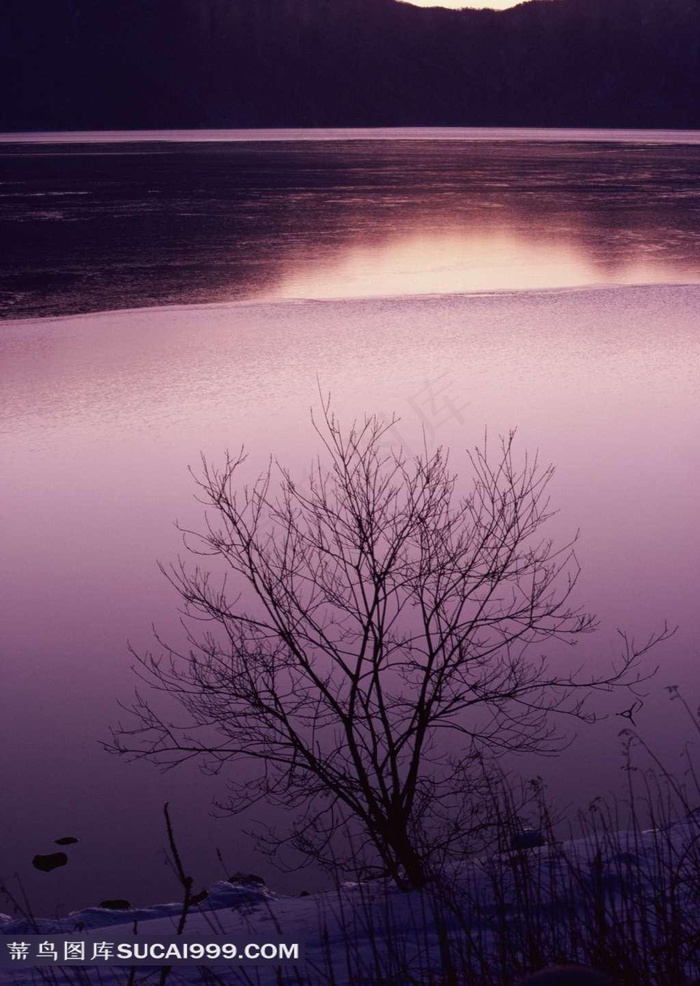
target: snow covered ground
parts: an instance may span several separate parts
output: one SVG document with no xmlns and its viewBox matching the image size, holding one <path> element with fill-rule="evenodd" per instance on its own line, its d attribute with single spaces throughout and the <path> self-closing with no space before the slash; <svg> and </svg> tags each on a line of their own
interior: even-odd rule
<svg viewBox="0 0 700 986">
<path fill-rule="evenodd" d="M 540 953 L 546 962 L 577 960 L 591 962 L 606 935 L 632 953 L 632 939 L 638 940 L 639 957 L 648 964 L 652 952 L 658 958 L 673 931 L 696 937 L 700 908 L 700 816 L 696 813 L 665 828 L 643 832 L 598 833 L 557 845 L 481 856 L 452 876 L 451 887 L 431 892 L 401 894 L 382 881 L 341 885 L 336 891 L 299 897 L 277 895 L 255 881 L 219 882 L 210 888 L 208 897 L 188 917 L 181 942 L 231 941 L 241 949 L 250 942 L 304 946 L 304 958 L 298 963 L 249 964 L 243 959 L 207 966 L 225 982 L 278 986 L 282 983 L 428 983 L 430 970 L 440 968 L 440 942 L 449 941 L 464 970 L 476 971 L 485 957 L 491 964 L 491 972 L 481 967 L 482 982 L 501 981 L 506 955 L 519 976 L 528 971 L 527 943 L 550 949 Z M 174 903 L 120 912 L 91 907 L 60 920 L 15 918 L 0 914 L 0 951 L 27 941 L 36 945 L 36 935 L 54 948 L 60 935 L 102 943 L 115 950 L 125 944 L 173 941 L 182 906 Z M 54 977 L 87 984 L 127 982 L 129 968 L 108 962 L 68 967 L 17 959 L 0 971 L 0 982 L 21 986 Z M 170 971 L 169 983 L 202 983 L 202 966 L 181 966 Z M 155 980 L 154 968 L 139 966 L 135 982 Z M 693 965 L 691 948 L 684 971 L 689 978 L 698 973 L 697 948 Z M 446 902 L 459 902 L 459 918 Z"/>
</svg>

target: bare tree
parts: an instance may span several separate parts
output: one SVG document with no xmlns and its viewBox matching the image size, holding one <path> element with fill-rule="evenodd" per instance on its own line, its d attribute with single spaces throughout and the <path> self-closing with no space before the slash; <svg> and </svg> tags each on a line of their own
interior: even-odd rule
<svg viewBox="0 0 700 986">
<path fill-rule="evenodd" d="M 592 690 L 630 687 L 639 682 L 638 657 L 669 632 L 665 629 L 638 648 L 625 637 L 621 661 L 601 677 L 580 670 L 552 671 L 543 647 L 557 641 L 572 644 L 595 628 L 595 618 L 569 606 L 579 571 L 571 542 L 558 549 L 540 531 L 551 514 L 546 488 L 554 471 L 525 456 L 520 467 L 514 462 L 513 435 L 501 442 L 494 462 L 485 443 L 468 455 L 473 479 L 468 494 L 460 496 L 443 449 L 411 458 L 389 448 L 386 426 L 372 416 L 345 434 L 326 402 L 322 424 L 313 423 L 325 449 L 301 485 L 276 462 L 251 486 L 237 486 L 244 451 L 218 469 L 203 461 L 199 495 L 208 508 L 202 532 L 184 532 L 188 550 L 223 561 L 226 575 L 181 563 L 164 571 L 184 600 L 188 648 L 177 652 L 158 639 L 164 653 L 138 656 L 137 673 L 152 686 L 175 698 L 188 717 L 176 726 L 151 700 L 136 693 L 134 728 L 117 727 L 112 749 L 170 766 L 197 757 L 210 772 L 243 760 L 258 766 L 245 781 L 232 785 L 231 811 L 262 801 L 296 810 L 288 839 L 307 855 L 326 861 L 337 852 L 331 840 L 344 826 L 355 835 L 355 859 L 371 856 L 402 886 L 423 884 L 436 860 L 464 852 L 474 826 L 479 764 L 510 751 L 557 752 L 564 742 L 553 721 L 555 714 L 593 721 L 584 703 Z"/>
</svg>

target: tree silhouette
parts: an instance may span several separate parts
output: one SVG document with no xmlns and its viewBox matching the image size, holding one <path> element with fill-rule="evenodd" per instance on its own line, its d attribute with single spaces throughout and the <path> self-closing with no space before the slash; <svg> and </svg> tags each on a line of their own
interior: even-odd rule
<svg viewBox="0 0 700 986">
<path fill-rule="evenodd" d="M 555 715 L 594 721 L 585 702 L 593 690 L 632 686 L 641 680 L 638 657 L 669 632 L 665 629 L 638 648 L 625 636 L 620 662 L 601 677 L 571 668 L 551 670 L 552 658 L 541 649 L 555 641 L 572 644 L 595 628 L 595 619 L 569 605 L 579 572 L 572 541 L 557 549 L 541 532 L 551 513 L 546 489 L 554 470 L 527 456 L 516 466 L 512 435 L 501 441 L 494 462 L 486 442 L 468 455 L 473 480 L 467 494 L 459 496 L 443 450 L 410 457 L 389 447 L 389 426 L 371 416 L 344 433 L 326 401 L 322 424 L 313 423 L 324 447 L 303 485 L 275 462 L 249 487 L 237 483 L 244 451 L 218 469 L 204 461 L 198 489 L 208 509 L 202 532 L 184 532 L 188 550 L 223 563 L 224 574 L 180 563 L 164 571 L 184 601 L 188 648 L 176 651 L 157 638 L 164 653 L 138 656 L 137 672 L 153 688 L 175 698 L 188 717 L 175 725 L 154 699 L 138 694 L 131 708 L 137 724 L 114 729 L 112 750 L 171 766 L 196 757 L 209 772 L 243 760 L 258 766 L 250 777 L 231 784 L 231 811 L 262 801 L 295 810 L 286 839 L 310 859 L 337 860 L 336 833 L 351 837 L 355 869 L 374 861 L 403 887 L 423 885 L 435 866 L 466 851 L 480 818 L 479 780 L 483 768 L 505 751 L 555 753 L 566 744 Z"/>
</svg>

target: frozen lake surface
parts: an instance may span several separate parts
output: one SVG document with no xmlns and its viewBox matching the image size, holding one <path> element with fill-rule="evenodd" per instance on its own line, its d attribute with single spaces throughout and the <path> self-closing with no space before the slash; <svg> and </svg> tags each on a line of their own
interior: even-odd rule
<svg viewBox="0 0 700 986">
<path fill-rule="evenodd" d="M 1 501 L 3 532 L 2 658 L 4 671 L 0 787 L 7 792 L 0 872 L 23 868 L 36 907 L 83 904 L 108 895 L 144 902 L 155 899 L 165 877 L 161 804 L 170 798 L 192 867 L 205 882 L 222 876 L 213 848 L 220 846 L 230 868 L 262 868 L 231 825 L 207 817 L 215 783 L 193 771 L 159 775 L 152 767 L 119 763 L 97 745 L 133 688 L 127 638 L 140 650 L 151 646 L 151 621 L 165 634 L 177 634 L 176 598 L 155 566 L 183 552 L 173 521 L 197 525 L 201 515 L 187 467 L 197 465 L 201 451 L 219 462 L 225 448 L 249 447 L 251 474 L 264 466 L 270 451 L 301 473 L 316 447 L 309 419 L 319 380 L 345 422 L 366 412 L 402 416 L 395 440 L 417 449 L 423 427 L 430 445 L 450 445 L 454 470 L 464 470 L 464 448 L 517 426 L 519 446 L 555 463 L 553 536 L 562 538 L 581 528 L 579 601 L 601 617 L 602 628 L 576 657 L 597 668 L 619 653 L 616 625 L 643 637 L 667 620 L 681 629 L 657 656 L 662 669 L 636 721 L 655 745 L 675 762 L 686 732 L 671 716 L 663 685 L 685 684 L 692 705 L 698 686 L 697 588 L 700 572 L 696 511 L 700 466 L 697 441 L 700 349 L 697 327 L 700 287 L 667 285 L 365 300 L 231 304 L 144 310 L 6 323 L 0 335 L 3 474 Z M 614 717 L 599 730 L 583 732 L 567 759 L 524 767 L 549 777 L 559 798 L 575 800 L 620 786 L 619 731 L 628 721 Z M 28 861 L 65 831 L 82 837 L 72 866 L 46 877 L 32 872 Z M 262 866 L 274 885 L 293 889 L 310 876 L 279 878 Z"/>
<path fill-rule="evenodd" d="M 127 765 L 105 754 L 99 745 L 134 686 L 126 640 L 142 651 L 152 645 L 151 623 L 167 636 L 178 635 L 177 598 L 156 568 L 184 551 L 173 521 L 197 526 L 201 517 L 188 467 L 247 445 L 251 477 L 274 454 L 302 474 L 317 447 L 308 416 L 322 386 L 345 423 L 366 413 L 402 417 L 393 438 L 407 448 L 449 446 L 455 471 L 465 470 L 465 448 L 518 427 L 518 446 L 556 464 L 551 535 L 562 540 L 581 530 L 579 602 L 602 619 L 599 633 L 578 647 L 577 659 L 596 669 L 619 654 L 618 625 L 643 638 L 667 620 L 679 633 L 654 656 L 661 668 L 636 718 L 640 730 L 675 764 L 687 731 L 672 713 L 663 686 L 683 684 L 696 704 L 700 642 L 697 622 L 700 351 L 699 135 L 695 134 L 583 132 L 386 132 L 78 135 L 7 135 L 0 140 L 0 350 L 2 696 L 0 788 L 6 793 L 0 849 L 0 876 L 20 871 L 36 910 L 48 914 L 118 896 L 143 904 L 161 899 L 171 876 L 164 863 L 162 803 L 170 800 L 187 859 L 200 884 L 225 876 L 214 849 L 219 846 L 229 868 L 260 871 L 282 891 L 318 885 L 314 874 L 280 876 L 255 855 L 235 824 L 209 817 L 211 798 L 221 787 L 192 769 L 162 776 L 145 764 Z M 521 767 L 546 776 L 559 800 L 577 802 L 620 787 L 620 707 L 613 702 L 608 724 L 582 733 L 566 758 Z M 31 869 L 31 858 L 68 832 L 81 838 L 70 866 L 46 876 Z"/>
</svg>

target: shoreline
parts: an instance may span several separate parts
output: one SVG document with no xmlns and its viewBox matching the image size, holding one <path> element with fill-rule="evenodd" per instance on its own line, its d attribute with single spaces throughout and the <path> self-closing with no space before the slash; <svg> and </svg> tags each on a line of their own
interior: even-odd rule
<svg viewBox="0 0 700 986">
<path fill-rule="evenodd" d="M 362 141 L 413 140 L 512 141 L 642 143 L 665 144 L 700 144 L 700 130 L 663 128 L 544 127 L 373 127 L 177 129 L 81 131 L 21 131 L 0 133 L 0 144 L 42 145 L 48 144 L 163 143 L 211 143 L 319 141 Z"/>
<path fill-rule="evenodd" d="M 341 306 L 345 308 L 381 304 L 413 304 L 491 299 L 510 300 L 519 298 L 558 297 L 575 294 L 591 295 L 606 292 L 613 294 L 656 291 L 665 289 L 700 290 L 700 280 L 694 281 L 662 281 L 633 284 L 628 283 L 575 285 L 568 287 L 499 289 L 480 291 L 364 296 L 353 297 L 254 299 L 110 309 L 86 312 L 12 318 L 0 318 L 0 335 L 5 326 L 13 327 L 90 319 L 101 319 L 117 316 L 160 314 L 173 314 L 251 310 L 258 311 L 266 309 L 292 309 L 308 306 Z"/>
</svg>

